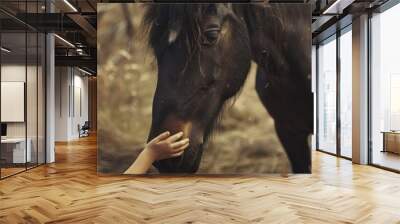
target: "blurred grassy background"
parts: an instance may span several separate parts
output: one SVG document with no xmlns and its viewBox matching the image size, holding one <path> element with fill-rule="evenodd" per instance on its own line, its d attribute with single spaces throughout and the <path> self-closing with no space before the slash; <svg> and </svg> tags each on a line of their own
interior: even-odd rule
<svg viewBox="0 0 400 224">
<path fill-rule="evenodd" d="M 157 69 L 151 50 L 146 44 L 146 39 L 140 26 L 144 10 L 144 5 L 139 3 L 121 4 L 98 4 L 98 125 L 98 171 L 105 173 L 122 173 L 134 160 L 145 144 L 151 123 L 152 100 L 157 78 Z M 262 105 L 255 91 L 255 77 L 256 65 L 252 64 L 251 70 L 242 92 L 226 110 L 220 123 L 205 149 L 198 173 L 211 174 L 231 174 L 244 173 L 248 174 L 269 173 L 282 173 L 287 172 L 289 165 L 285 154 L 274 130 L 274 122 Z M 150 172 L 157 172 L 153 168 Z"/>
</svg>

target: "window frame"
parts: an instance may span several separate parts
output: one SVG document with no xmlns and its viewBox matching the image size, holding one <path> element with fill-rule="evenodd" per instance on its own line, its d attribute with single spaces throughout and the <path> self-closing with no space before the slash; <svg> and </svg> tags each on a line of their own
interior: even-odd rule
<svg viewBox="0 0 400 224">
<path fill-rule="evenodd" d="M 341 150 L 341 128 L 340 107 L 341 101 L 340 97 L 341 93 L 340 87 L 341 81 L 341 71 L 340 62 L 341 58 L 340 51 L 340 42 L 341 36 L 348 32 L 352 32 L 352 23 L 350 23 L 338 30 L 334 33 L 324 39 L 320 40 L 316 45 L 316 139 L 316 151 L 322 152 L 328 154 L 341 158 L 349 160 L 353 158 L 342 155 Z M 330 152 L 319 147 L 320 146 L 319 139 L 320 132 L 319 127 L 319 114 L 320 110 L 319 101 L 319 88 L 320 84 L 319 63 L 319 52 L 318 50 L 321 44 L 329 42 L 331 41 L 336 41 L 336 149 L 335 153 Z"/>
</svg>

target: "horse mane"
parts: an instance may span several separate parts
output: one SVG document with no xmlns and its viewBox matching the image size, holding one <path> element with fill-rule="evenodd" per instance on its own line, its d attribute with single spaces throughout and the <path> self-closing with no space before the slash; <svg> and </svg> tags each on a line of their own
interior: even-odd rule
<svg viewBox="0 0 400 224">
<path fill-rule="evenodd" d="M 308 13 L 304 9 L 304 4 L 300 3 L 291 3 L 289 8 L 287 3 L 270 3 L 266 2 L 260 3 L 253 3 L 255 2 L 244 5 L 234 5 L 234 9 L 235 13 L 240 14 L 244 17 L 249 31 L 251 33 L 258 29 L 263 29 L 262 26 L 266 26 L 269 32 L 270 38 L 277 40 L 282 40 L 282 37 L 286 36 L 286 32 L 298 32 L 299 30 L 307 32 L 302 26 L 302 24 L 310 22 L 308 21 L 301 20 L 309 17 L 297 16 L 295 14 L 302 13 Z"/>
<path fill-rule="evenodd" d="M 143 26 L 148 36 L 148 43 L 157 55 L 164 50 L 168 45 L 168 36 L 171 31 L 177 32 L 178 38 L 183 38 L 189 57 L 195 51 L 201 47 L 201 21 L 203 16 L 209 5 L 210 4 L 149 4 L 146 8 L 146 10 L 143 21 Z"/>
</svg>

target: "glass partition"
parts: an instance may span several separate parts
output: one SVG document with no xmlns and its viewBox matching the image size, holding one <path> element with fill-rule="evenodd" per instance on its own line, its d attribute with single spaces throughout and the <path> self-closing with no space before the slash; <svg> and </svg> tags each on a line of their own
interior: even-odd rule
<svg viewBox="0 0 400 224">
<path fill-rule="evenodd" d="M 37 78 L 37 116 L 38 114 L 37 121 L 37 127 L 38 131 L 37 136 L 37 161 L 39 165 L 45 163 L 46 154 L 45 147 L 45 101 L 46 97 L 45 95 L 46 91 L 45 90 L 46 86 L 45 81 L 46 81 L 45 76 L 46 55 L 45 48 L 46 41 L 44 33 L 38 33 L 38 63 L 37 67 L 38 71 Z"/>
<path fill-rule="evenodd" d="M 342 31 L 340 38 L 340 98 L 340 155 L 349 158 L 353 157 L 352 156 L 352 34 L 351 25 Z"/>
<path fill-rule="evenodd" d="M 336 34 L 324 42 L 320 44 L 317 51 L 318 57 L 317 61 L 318 65 L 318 92 L 317 90 L 318 97 L 317 101 L 318 105 L 318 140 L 317 149 L 331 153 L 336 153 L 336 134 L 337 130 L 336 119 L 336 97 L 337 93 L 336 84 L 337 75 L 336 68 Z"/>
<path fill-rule="evenodd" d="M 2 32 L 1 37 L 2 54 L 1 59 L 1 115 L 2 132 L 1 147 L 1 154 L 2 168 L 1 173 L 2 177 L 6 177 L 22 171 L 26 170 L 26 162 L 30 162 L 31 155 L 31 151 L 27 150 L 26 101 L 26 80 L 27 70 L 26 63 L 27 59 L 26 36 L 26 32 Z"/>
<path fill-rule="evenodd" d="M 38 51 L 37 47 L 38 37 L 37 33 L 32 31 L 28 31 L 27 36 L 27 74 L 27 79 L 26 83 L 27 89 L 26 107 L 27 115 L 27 150 L 30 151 L 30 158 L 27 164 L 27 168 L 33 167 L 37 165 L 38 155 L 37 151 L 38 149 L 37 133 L 38 131 L 38 119 L 37 121 L 38 113 L 38 106 L 37 108 L 38 102 L 37 103 L 38 93 L 37 83 L 38 75 L 38 65 L 37 67 L 38 59 Z"/>
<path fill-rule="evenodd" d="M 40 155 L 39 154 L 39 109 L 39 72 L 41 72 L 40 67 L 40 53 L 42 53 L 40 47 L 41 40 L 39 39 L 44 37 L 35 29 L 27 27 L 27 96 L 26 102 L 27 106 L 27 141 L 28 145 L 27 150 L 31 150 L 31 157 L 30 162 L 27 163 L 27 167 L 29 168 L 37 166 Z M 42 13 L 42 5 L 37 1 L 32 1 L 27 3 L 27 7 L 26 12 L 31 13 Z M 38 20 L 38 17 L 33 17 L 33 20 Z M 36 23 L 39 21 L 35 21 Z"/>
<path fill-rule="evenodd" d="M 370 135 L 372 143 L 371 147 L 371 162 L 376 165 L 396 170 L 400 170 L 400 79 L 400 65 L 399 61 L 400 43 L 400 29 L 397 27 L 400 20 L 400 4 L 399 4 L 381 13 L 373 15 L 371 19 L 371 78 L 370 119 L 371 123 L 370 128 Z"/>
<path fill-rule="evenodd" d="M 37 165 L 45 163 L 45 60 L 46 56 L 45 47 L 46 42 L 44 33 L 43 33 L 13 17 L 13 13 L 7 14 L 0 11 L 0 44 L 1 48 L 0 67 L 1 95 L 0 99 L 1 123 L 0 164 L 0 177 L 1 179 L 37 166 Z M 44 1 L 1 1 L 0 6 L 9 9 L 15 9 L 15 13 L 20 14 L 25 12 L 32 13 L 39 13 L 43 12 Z"/>
</svg>

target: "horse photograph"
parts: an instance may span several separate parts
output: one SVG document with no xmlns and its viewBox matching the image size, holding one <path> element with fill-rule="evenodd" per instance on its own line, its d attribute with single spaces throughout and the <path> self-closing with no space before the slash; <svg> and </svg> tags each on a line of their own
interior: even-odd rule
<svg viewBox="0 0 400 224">
<path fill-rule="evenodd" d="M 311 136 L 313 132 L 313 96 L 311 88 L 311 9 L 308 4 L 259 2 L 252 3 L 98 3 L 98 172 L 112 174 L 226 174 L 311 173 Z"/>
</svg>

